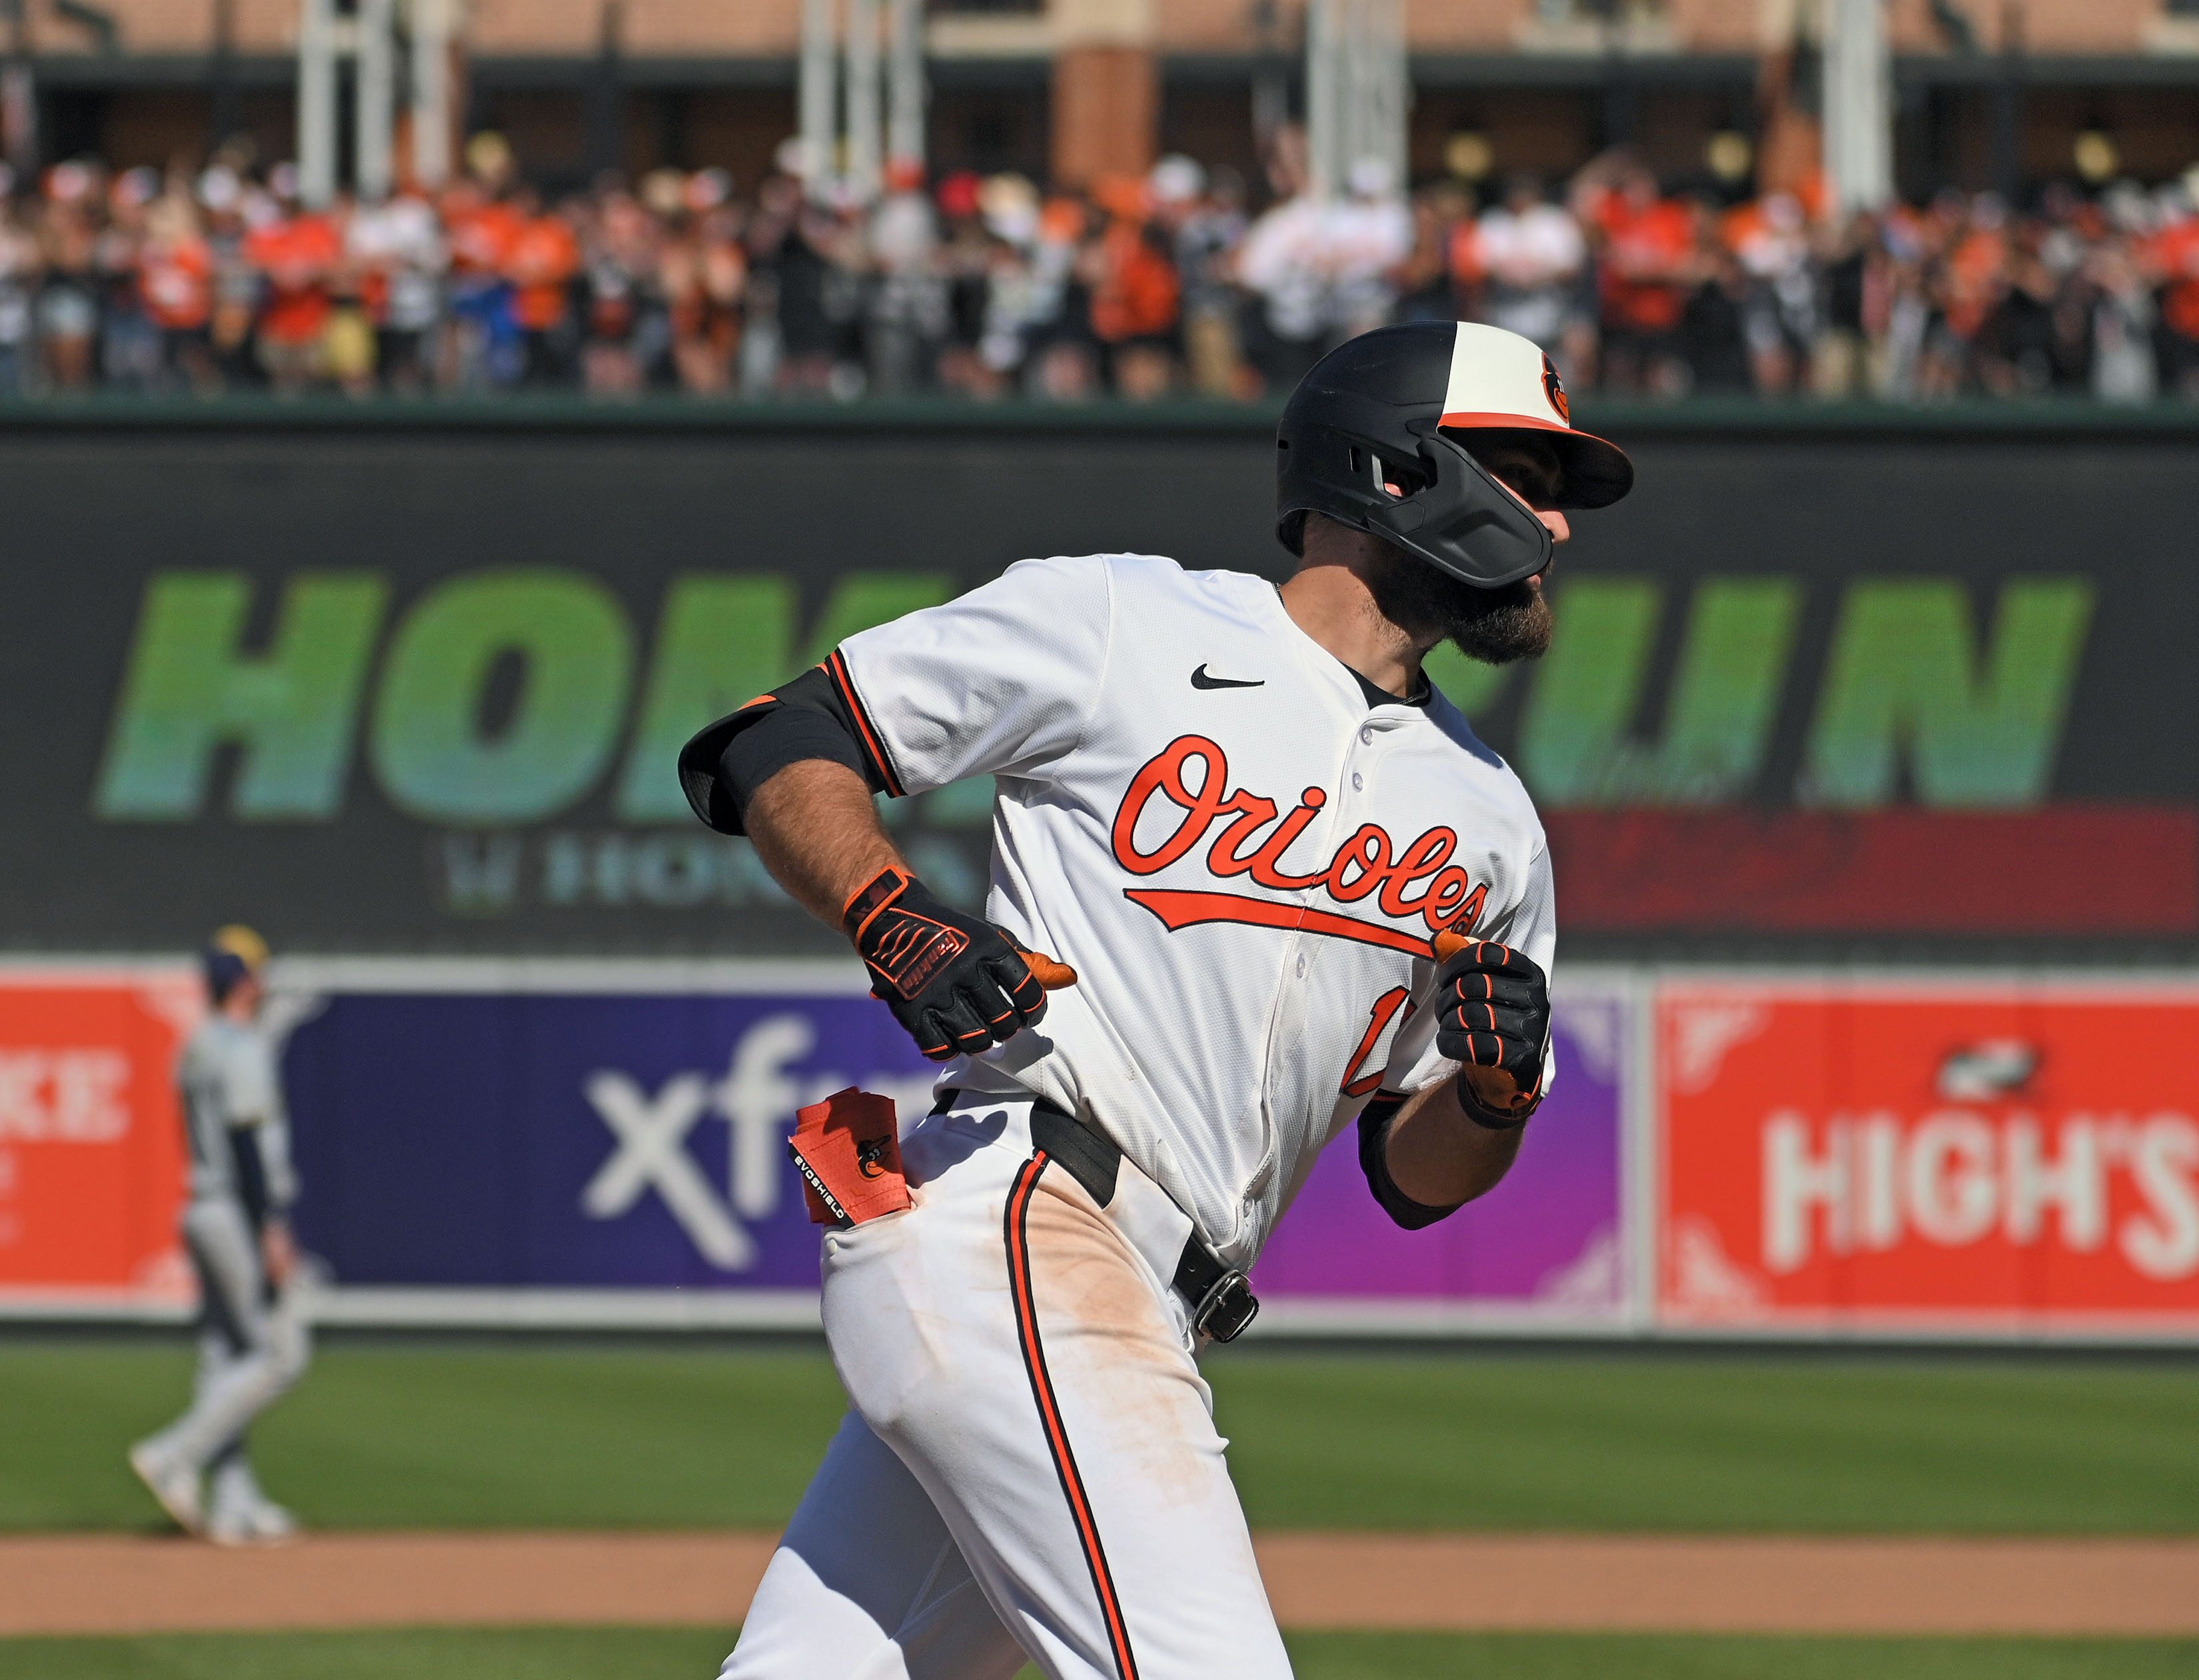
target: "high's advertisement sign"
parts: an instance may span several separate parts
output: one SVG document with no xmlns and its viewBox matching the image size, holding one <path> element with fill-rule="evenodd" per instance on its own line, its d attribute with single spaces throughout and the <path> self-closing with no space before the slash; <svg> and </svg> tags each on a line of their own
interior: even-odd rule
<svg viewBox="0 0 2199 1680">
<path fill-rule="evenodd" d="M 1660 1112 L 1659 1315 L 1671 1326 L 2199 1333 L 2199 990 L 2079 985 L 1823 985 L 1670 983 L 1659 990 L 1655 1029 Z"/>
</svg>

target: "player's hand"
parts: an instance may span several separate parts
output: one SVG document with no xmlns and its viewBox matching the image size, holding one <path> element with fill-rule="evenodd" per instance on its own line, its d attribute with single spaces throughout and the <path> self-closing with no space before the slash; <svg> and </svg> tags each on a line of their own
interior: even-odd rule
<svg viewBox="0 0 2199 1680">
<path fill-rule="evenodd" d="M 885 1002 L 929 1059 L 981 1053 L 1044 1017 L 1046 989 L 1075 983 L 1074 971 L 1026 949 L 1001 929 L 945 905 L 904 871 L 889 867 L 856 893 L 843 911 L 843 925 L 871 972 L 873 994 Z"/>
<path fill-rule="evenodd" d="M 260 1243 L 263 1267 L 269 1283 L 277 1292 L 287 1286 L 295 1269 L 297 1251 L 288 1224 L 278 1219 L 271 1219 L 263 1227 Z"/>
<path fill-rule="evenodd" d="M 1493 942 L 1469 941 L 1443 961 L 1437 972 L 1438 1050 L 1443 1056 L 1467 1065 L 1461 1071 L 1461 1095 L 1468 1116 L 1490 1125 L 1523 1124 L 1538 1102 L 1552 1016 L 1546 977 L 1537 964 L 1522 952 Z"/>
</svg>

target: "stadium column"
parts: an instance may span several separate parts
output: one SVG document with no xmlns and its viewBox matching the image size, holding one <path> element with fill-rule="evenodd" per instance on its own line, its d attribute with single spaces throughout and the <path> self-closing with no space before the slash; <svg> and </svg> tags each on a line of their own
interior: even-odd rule
<svg viewBox="0 0 2199 1680">
<path fill-rule="evenodd" d="M 1831 0 L 1826 13 L 1827 37 L 1822 60 L 1821 107 L 1823 115 L 1823 164 L 1834 205 L 1840 213 L 1881 210 L 1893 195 L 1892 62 L 1882 0 Z"/>
<path fill-rule="evenodd" d="M 1053 0 L 1051 9 L 1056 47 L 1053 85 L 1051 167 L 1054 179 L 1065 185 L 1088 185 L 1107 175 L 1143 175 L 1156 155 L 1159 116 L 1158 71 L 1155 51 L 1157 0 Z"/>
</svg>

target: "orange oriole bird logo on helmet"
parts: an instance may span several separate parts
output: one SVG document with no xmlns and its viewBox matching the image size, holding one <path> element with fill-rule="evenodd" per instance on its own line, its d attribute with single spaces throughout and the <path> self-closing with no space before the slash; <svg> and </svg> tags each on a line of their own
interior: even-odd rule
<svg viewBox="0 0 2199 1680">
<path fill-rule="evenodd" d="M 1551 358 L 1546 353 L 1543 358 L 1543 383 L 1547 397 L 1554 411 L 1562 421 L 1570 422 L 1569 402 L 1559 374 Z"/>
</svg>

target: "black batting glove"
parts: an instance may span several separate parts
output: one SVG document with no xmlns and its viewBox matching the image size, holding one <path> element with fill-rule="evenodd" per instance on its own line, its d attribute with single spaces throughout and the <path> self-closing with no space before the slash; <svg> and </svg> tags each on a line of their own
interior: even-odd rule
<svg viewBox="0 0 2199 1680">
<path fill-rule="evenodd" d="M 977 1054 L 1043 1018 L 1045 992 L 1022 949 L 998 927 L 943 904 L 912 876 L 890 867 L 855 894 L 843 913 L 843 925 L 871 972 L 873 995 L 885 1002 L 927 1059 L 942 1062 L 959 1054 Z"/>
<path fill-rule="evenodd" d="M 1471 1065 L 1502 1070 L 1531 1100 L 1516 1109 L 1496 1111 L 1482 1104 L 1462 1080 L 1459 1086 L 1460 1099 L 1469 1117 L 1484 1124 L 1506 1127 L 1524 1123 L 1539 1101 L 1552 1018 L 1547 977 L 1539 965 L 1524 953 L 1494 942 L 1470 941 L 1438 968 L 1435 1006 L 1438 1014 L 1437 1048 L 1445 1058 Z"/>
</svg>

